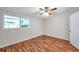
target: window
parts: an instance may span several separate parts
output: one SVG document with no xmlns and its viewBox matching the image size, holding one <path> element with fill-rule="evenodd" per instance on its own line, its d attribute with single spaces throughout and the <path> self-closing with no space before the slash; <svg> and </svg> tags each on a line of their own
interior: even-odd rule
<svg viewBox="0 0 79 59">
<path fill-rule="evenodd" d="M 10 16 L 5 15 L 4 18 L 4 28 L 19 28 L 19 18 L 18 17 Z"/>
<path fill-rule="evenodd" d="M 13 16 L 4 15 L 4 28 L 29 28 L 30 23 L 29 19 L 22 18 Z"/>
<path fill-rule="evenodd" d="M 25 27 L 29 28 L 30 21 L 23 18 L 21 18 L 20 23 L 20 27 Z"/>
</svg>

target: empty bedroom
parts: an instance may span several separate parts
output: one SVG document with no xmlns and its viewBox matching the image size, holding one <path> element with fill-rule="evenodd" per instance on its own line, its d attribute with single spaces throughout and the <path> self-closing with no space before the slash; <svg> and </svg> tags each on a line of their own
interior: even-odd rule
<svg viewBox="0 0 79 59">
<path fill-rule="evenodd" d="M 78 37 L 79 33 L 78 31 L 79 29 L 79 7 L 0 7 L 0 52 L 79 52 L 79 35 Z"/>
</svg>

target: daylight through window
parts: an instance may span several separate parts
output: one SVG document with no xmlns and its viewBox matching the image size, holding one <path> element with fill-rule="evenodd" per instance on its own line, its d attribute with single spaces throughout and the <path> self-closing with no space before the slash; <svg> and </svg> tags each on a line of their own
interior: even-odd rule
<svg viewBox="0 0 79 59">
<path fill-rule="evenodd" d="M 4 28 L 29 28 L 30 23 L 29 19 L 22 18 L 13 16 L 4 15 Z"/>
</svg>

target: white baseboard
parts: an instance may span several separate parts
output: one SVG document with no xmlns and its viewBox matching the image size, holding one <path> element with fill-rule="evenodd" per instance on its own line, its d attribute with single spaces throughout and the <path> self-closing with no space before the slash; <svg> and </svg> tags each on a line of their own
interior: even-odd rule
<svg viewBox="0 0 79 59">
<path fill-rule="evenodd" d="M 23 41 L 31 39 L 42 35 L 37 35 L 35 36 L 26 38 L 15 42 L 7 44 L 5 44 L 1 46 L 0 47 L 0 48 L 4 48 L 4 47 L 12 45 Z"/>
<path fill-rule="evenodd" d="M 44 34 L 48 36 L 57 38 L 69 41 L 69 39 L 62 37 L 52 35 L 46 34 Z"/>
<path fill-rule="evenodd" d="M 13 43 L 5 44 L 1 46 L 0 47 L 1 48 L 12 45 L 23 41 L 28 40 L 39 36 L 43 36 L 41 35 L 36 35 L 36 36 L 25 38 L 25 39 L 14 42 Z M 52 35 L 50 35 L 46 34 L 46 36 L 54 37 L 57 38 L 69 41 L 68 39 L 56 36 Z"/>
</svg>

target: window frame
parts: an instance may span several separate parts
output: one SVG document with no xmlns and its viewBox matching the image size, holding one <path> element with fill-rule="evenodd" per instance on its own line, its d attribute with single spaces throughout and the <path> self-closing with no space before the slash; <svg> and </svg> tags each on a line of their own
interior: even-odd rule
<svg viewBox="0 0 79 59">
<path fill-rule="evenodd" d="M 19 19 L 19 27 L 13 28 L 5 28 L 5 16 L 9 16 L 16 17 L 18 16 L 7 15 L 3 15 L 3 21 L 4 19 L 3 24 L 4 24 L 3 27 L 5 29 L 15 29 L 26 28 L 24 29 L 30 28 L 30 19 L 26 18 L 22 17 L 18 17 Z M 21 27 L 20 24 L 22 22 L 20 22 L 22 18 L 26 19 L 24 20 L 29 20 L 29 23 L 27 27 Z"/>
</svg>

